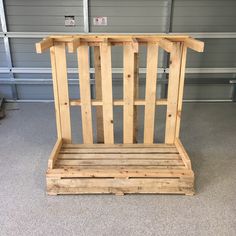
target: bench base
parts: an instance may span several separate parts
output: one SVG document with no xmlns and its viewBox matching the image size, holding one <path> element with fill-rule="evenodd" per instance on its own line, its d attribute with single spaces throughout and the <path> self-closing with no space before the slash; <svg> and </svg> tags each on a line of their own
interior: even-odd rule
<svg viewBox="0 0 236 236">
<path fill-rule="evenodd" d="M 91 145 L 81 144 L 64 144 L 60 139 L 55 146 L 49 161 L 49 167 L 47 173 L 47 192 L 49 195 L 66 194 L 114 194 L 118 195 L 131 194 L 177 194 L 194 195 L 194 174 L 191 168 L 191 164 L 186 152 L 179 140 L 175 145 L 159 144 L 146 145 L 144 144 L 116 144 L 112 145 L 102 144 L 95 144 Z"/>
</svg>

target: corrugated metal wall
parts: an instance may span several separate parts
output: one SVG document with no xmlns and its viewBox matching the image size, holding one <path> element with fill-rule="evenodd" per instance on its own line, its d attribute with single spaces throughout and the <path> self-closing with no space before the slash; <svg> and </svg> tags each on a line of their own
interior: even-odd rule
<svg viewBox="0 0 236 236">
<path fill-rule="evenodd" d="M 168 0 L 149 0 L 145 1 L 139 0 L 89 0 L 89 18 L 90 32 L 166 32 L 168 21 Z M 83 5 L 83 0 L 43 0 L 39 1 L 35 0 L 5 0 L 5 10 L 8 32 L 84 32 Z M 236 32 L 236 1 L 224 0 L 197 0 L 173 0 L 171 27 L 172 32 Z M 236 67 L 236 39 L 201 39 L 206 42 L 205 51 L 203 54 L 194 53 L 189 50 L 187 67 L 194 68 L 231 68 Z M 214 74 L 186 74 L 186 79 L 185 99 L 230 99 L 231 95 L 231 86 L 228 81 L 236 76 L 232 73 L 226 74 Z M 41 38 L 34 38 L 12 37 L 9 39 L 12 58 L 13 67 L 18 68 L 50 68 L 50 61 L 49 54 L 45 53 L 40 55 L 35 53 L 35 44 Z M 36 99 L 52 99 L 52 89 L 51 84 L 39 82 L 34 84 L 25 82 L 16 85 L 19 99 L 27 100 Z M 15 81 L 28 80 L 51 79 L 51 74 L 43 73 L 14 73 Z M 122 49 L 118 47 L 113 49 L 113 68 L 122 68 Z M 0 68 L 7 68 L 3 39 L 0 37 Z M 0 85 L 0 94 L 10 99 L 12 98 L 11 85 L 5 83 Z M 97 16 L 106 16 L 108 19 L 108 26 L 93 26 L 93 17 Z M 71 15 L 75 16 L 76 23 L 76 27 L 64 27 L 64 16 Z M 68 67 L 73 68 L 77 66 L 77 60 L 75 55 L 68 54 Z M 144 47 L 140 48 L 140 67 L 145 67 L 146 55 L 146 51 Z M 71 87 L 71 93 L 73 97 L 78 97 L 78 84 L 74 83 Z M 123 93 L 118 81 L 114 86 L 119 96 Z M 159 67 L 164 67 L 162 50 L 159 54 Z M 9 78 L 8 73 L 0 73 L 0 80 Z M 68 74 L 69 79 L 77 79 L 77 74 Z M 114 74 L 114 80 L 122 77 L 122 74 Z M 91 67 L 93 63 L 91 51 Z M 140 78 L 146 78 L 143 73 Z M 159 79 L 165 78 L 160 74 Z"/>
</svg>

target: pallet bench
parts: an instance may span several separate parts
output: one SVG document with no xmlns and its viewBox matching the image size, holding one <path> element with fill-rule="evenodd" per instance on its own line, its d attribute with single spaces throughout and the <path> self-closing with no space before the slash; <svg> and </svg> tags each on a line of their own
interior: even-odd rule
<svg viewBox="0 0 236 236">
<path fill-rule="evenodd" d="M 39 54 L 50 48 L 57 131 L 58 138 L 48 161 L 48 168 L 46 176 L 47 182 L 47 193 L 51 195 L 64 194 L 97 194 L 101 193 L 122 195 L 128 193 L 177 194 L 194 195 L 194 174 L 191 167 L 191 161 L 179 138 L 187 47 L 202 53 L 204 45 L 202 42 L 185 35 L 132 34 L 111 35 L 103 34 L 97 35 L 89 34 L 79 34 L 81 35 L 51 36 L 36 44 L 36 49 Z M 123 83 L 123 100 L 113 100 L 112 81 L 111 47 L 116 45 L 123 46 L 123 62 L 124 66 Z M 159 47 L 170 53 L 170 60 L 167 99 L 156 99 L 158 52 Z M 69 99 L 66 58 L 66 46 L 71 54 L 77 51 L 78 61 L 78 70 L 80 86 L 80 99 Z M 147 49 L 147 57 L 146 88 L 145 99 L 140 99 L 138 93 L 138 64 L 139 45 L 145 45 Z M 80 106 L 81 112 L 83 144 L 73 144 L 71 136 L 70 106 Z M 156 106 L 167 106 L 166 116 L 165 143 L 154 143 L 155 112 Z M 114 144 L 113 106 L 123 106 L 123 144 Z M 91 99 L 90 84 L 89 46 L 94 48 L 94 62 L 96 98 Z M 137 106 L 144 106 L 144 128 L 143 143 L 137 143 Z M 96 106 L 97 139 L 98 143 L 94 143 L 93 136 L 94 129 L 92 119 L 92 106 Z"/>
</svg>

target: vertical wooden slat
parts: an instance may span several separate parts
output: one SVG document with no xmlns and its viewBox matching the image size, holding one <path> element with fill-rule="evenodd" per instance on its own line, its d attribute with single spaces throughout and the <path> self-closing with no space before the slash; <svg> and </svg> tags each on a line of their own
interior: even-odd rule
<svg viewBox="0 0 236 236">
<path fill-rule="evenodd" d="M 80 93 L 81 107 L 82 123 L 83 139 L 83 143 L 85 144 L 89 144 L 93 143 L 93 135 L 92 122 L 91 101 L 90 83 L 89 64 L 89 48 L 87 44 L 83 44 L 79 46 L 77 50 L 78 54 L 78 66 L 79 70 L 80 86 Z"/>
<path fill-rule="evenodd" d="M 95 83 L 96 99 L 98 100 L 102 100 L 102 88 L 101 69 L 101 63 L 100 50 L 99 46 L 95 46 L 94 49 L 94 58 L 95 76 Z M 97 143 L 104 143 L 104 139 L 103 120 L 103 113 L 102 108 L 101 106 L 97 106 L 96 109 L 96 115 L 97 133 Z"/>
<path fill-rule="evenodd" d="M 133 143 L 134 119 L 134 52 L 132 44 L 127 44 L 123 46 L 124 51 L 123 52 L 124 59 L 123 60 L 124 65 L 123 86 L 124 105 L 123 110 L 123 143 Z"/>
<path fill-rule="evenodd" d="M 58 100 L 55 104 L 56 107 L 59 111 L 57 115 L 57 119 L 60 120 L 60 126 L 58 120 L 57 122 L 57 129 L 61 131 L 58 132 L 61 133 L 61 137 L 65 143 L 71 143 L 71 127 L 70 112 L 69 99 L 68 88 L 67 71 L 66 58 L 65 43 L 60 43 L 54 42 L 54 46 L 51 50 L 51 55 L 53 82 L 55 84 L 54 89 L 54 94 L 57 94 Z"/>
<path fill-rule="evenodd" d="M 114 131 L 113 110 L 113 105 L 112 84 L 112 78 L 111 57 L 111 47 L 108 42 L 104 42 L 100 44 L 101 65 L 102 85 L 102 90 L 103 110 L 103 117 L 104 137 L 104 142 L 108 144 L 113 144 L 114 142 Z"/>
<path fill-rule="evenodd" d="M 135 100 L 139 98 L 139 55 L 140 54 L 136 53 L 134 55 L 134 98 Z M 134 106 L 134 121 L 133 138 L 133 142 L 136 143 L 137 143 L 138 127 L 138 125 L 137 106 Z"/>
<path fill-rule="evenodd" d="M 147 48 L 147 67 L 146 82 L 145 103 L 144 128 L 144 143 L 147 144 L 152 144 L 154 139 L 155 118 L 155 111 L 156 91 L 157 76 L 158 56 L 158 44 L 148 43 Z"/>
<path fill-rule="evenodd" d="M 184 86 L 185 74 L 186 62 L 187 52 L 187 48 L 184 44 L 182 47 L 181 63 L 180 72 L 180 80 L 179 84 L 178 101 L 177 114 L 176 129 L 176 135 L 174 135 L 178 138 L 179 137 L 180 129 L 181 116 L 182 110 L 182 104 L 183 98 Z"/>
<path fill-rule="evenodd" d="M 179 81 L 180 73 L 181 53 L 181 43 L 177 42 L 176 42 L 170 56 L 169 79 L 168 84 L 167 106 L 166 121 L 165 139 L 165 143 L 169 144 L 173 144 L 175 139 L 176 126 L 177 116 L 177 107 L 178 99 Z"/>
<path fill-rule="evenodd" d="M 55 52 L 55 48 L 54 46 L 50 48 L 50 55 L 51 61 L 52 73 L 53 87 L 54 99 L 55 113 L 56 119 L 57 135 L 58 139 L 61 139 L 62 137 L 61 125 L 60 108 L 60 102 L 58 89 L 57 72 L 56 63 Z"/>
</svg>

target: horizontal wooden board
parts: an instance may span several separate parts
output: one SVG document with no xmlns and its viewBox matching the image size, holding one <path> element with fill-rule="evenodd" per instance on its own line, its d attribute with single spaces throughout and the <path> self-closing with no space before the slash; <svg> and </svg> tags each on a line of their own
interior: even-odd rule
<svg viewBox="0 0 236 236">
<path fill-rule="evenodd" d="M 84 165 L 95 166 L 101 165 L 99 166 L 112 166 L 116 165 L 121 166 L 119 165 L 124 165 L 131 166 L 129 165 L 138 166 L 147 166 L 145 165 L 151 166 L 149 165 L 156 166 L 154 165 L 161 166 L 166 165 L 171 166 L 175 166 L 184 165 L 184 164 L 182 160 L 144 160 L 146 159 L 141 160 L 135 159 L 137 160 L 127 159 L 112 159 L 106 160 L 101 159 L 97 160 L 77 160 L 79 159 L 73 160 L 64 160 L 58 159 L 56 163 L 56 166 L 80 166 Z"/>
<path fill-rule="evenodd" d="M 47 179 L 47 189 L 49 193 L 62 194 L 75 194 L 98 193 L 113 193 L 117 194 L 121 193 L 175 193 L 184 194 L 187 192 L 191 192 L 194 184 L 190 181 L 186 181 L 179 179 L 148 179 L 144 178 L 136 179 L 117 179 L 111 178 L 99 179 L 95 179 L 89 178 L 91 179 Z"/>
<path fill-rule="evenodd" d="M 168 154 L 152 153 L 144 153 L 146 154 L 140 153 L 115 153 L 105 153 L 107 154 L 101 153 L 85 153 L 77 154 L 72 153 L 68 154 L 59 154 L 58 159 L 62 160 L 62 159 L 66 160 L 71 159 L 76 159 L 78 160 L 85 159 L 91 160 L 89 159 L 102 160 L 107 160 L 112 159 L 110 160 L 119 159 L 134 159 L 141 160 L 139 159 L 149 160 L 147 159 L 153 160 L 158 159 L 156 160 L 164 159 L 162 160 L 167 160 L 171 159 L 172 160 L 176 160 L 181 159 L 179 155 L 179 154 L 172 153 Z"/>
<path fill-rule="evenodd" d="M 157 148 L 161 147 L 164 148 L 168 148 L 175 147 L 175 145 L 173 144 L 162 144 L 164 143 L 158 144 L 145 144 L 141 143 L 133 144 L 123 144 L 119 143 L 115 144 L 95 144 L 97 143 L 91 144 L 71 144 L 63 143 L 63 148 L 92 148 L 97 149 L 106 148 L 114 148 L 118 149 L 123 148 Z"/>
<path fill-rule="evenodd" d="M 180 166 L 173 168 L 173 166 L 168 167 L 168 166 L 151 167 L 147 166 L 144 168 L 139 166 L 111 167 L 113 166 L 105 167 L 98 166 L 97 168 L 85 166 L 81 166 L 76 168 L 60 168 L 49 170 L 47 172 L 47 177 L 58 178 L 66 178 L 83 177 L 81 178 L 88 177 L 131 177 L 162 177 L 169 178 L 173 177 L 174 178 L 185 177 L 193 179 L 194 175 L 192 170 L 187 170 L 183 168 L 185 167 Z"/>
<path fill-rule="evenodd" d="M 119 149 L 115 148 L 95 149 L 85 148 L 87 149 L 79 148 L 62 148 L 60 152 L 61 154 L 66 153 L 75 153 L 79 154 L 86 153 L 95 153 L 93 154 L 100 153 L 106 154 L 111 153 L 140 153 L 144 154 L 153 153 L 153 154 L 158 153 L 167 153 L 165 154 L 172 153 L 178 153 L 177 149 L 173 147 L 169 148 L 129 148 Z"/>
</svg>

